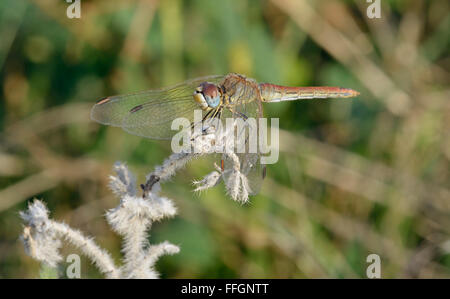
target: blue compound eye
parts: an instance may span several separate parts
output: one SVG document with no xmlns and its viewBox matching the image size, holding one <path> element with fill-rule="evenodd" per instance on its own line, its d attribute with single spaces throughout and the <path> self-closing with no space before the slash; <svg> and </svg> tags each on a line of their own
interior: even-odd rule
<svg viewBox="0 0 450 299">
<path fill-rule="evenodd" d="M 220 93 L 218 87 L 214 84 L 206 82 L 202 82 L 196 91 L 202 94 L 208 107 L 213 108 L 215 108 L 219 106 L 220 102 Z"/>
<path fill-rule="evenodd" d="M 208 96 L 205 96 L 205 99 L 209 107 L 214 108 L 215 108 L 219 105 L 220 101 L 220 97 L 218 94 L 216 97 L 212 98 Z"/>
</svg>

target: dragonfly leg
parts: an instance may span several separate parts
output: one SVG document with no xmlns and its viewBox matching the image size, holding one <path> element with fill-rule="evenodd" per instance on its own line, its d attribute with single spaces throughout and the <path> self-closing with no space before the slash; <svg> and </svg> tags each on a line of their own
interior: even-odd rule
<svg viewBox="0 0 450 299">
<path fill-rule="evenodd" d="M 216 117 L 220 119 L 221 113 L 223 108 L 222 106 L 210 111 L 214 113 L 208 118 L 212 119 L 216 118 Z M 208 114 L 203 118 L 202 123 L 207 119 L 210 113 L 206 113 Z M 209 127 L 203 129 L 203 134 L 205 135 L 207 134 L 207 130 Z"/>
<path fill-rule="evenodd" d="M 236 113 L 237 114 L 242 118 L 245 120 L 249 119 L 248 118 L 246 115 L 238 111 L 236 111 L 231 108 L 230 107 L 230 111 L 233 113 Z"/>
<path fill-rule="evenodd" d="M 208 111 L 202 119 L 202 125 L 203 127 L 203 123 L 213 111 L 216 111 L 212 109 Z M 191 125 L 191 130 L 193 130 L 196 124 L 197 123 L 192 122 Z M 195 138 L 191 138 L 191 141 L 195 140 L 193 139 Z"/>
<path fill-rule="evenodd" d="M 205 119 L 215 110 L 212 110 L 212 109 L 208 111 L 205 115 L 202 120 L 202 122 L 206 120 Z M 195 125 L 195 123 L 192 123 L 191 125 L 191 129 L 193 129 Z"/>
</svg>

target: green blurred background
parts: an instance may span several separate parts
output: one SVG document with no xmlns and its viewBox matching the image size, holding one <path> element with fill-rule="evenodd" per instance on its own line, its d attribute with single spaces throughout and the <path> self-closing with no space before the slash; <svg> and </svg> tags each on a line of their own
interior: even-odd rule
<svg viewBox="0 0 450 299">
<path fill-rule="evenodd" d="M 227 198 L 223 184 L 198 195 L 193 192 L 191 181 L 211 172 L 213 160 L 206 158 L 193 161 L 170 182 L 163 185 L 163 193 L 174 200 L 179 209 L 179 216 L 153 225 L 150 242 L 167 240 L 182 247 L 179 255 L 163 257 L 156 266 L 163 278 L 366 278 L 366 257 L 373 252 L 381 256 L 382 278 L 427 277 L 450 277 L 450 158 L 449 53 L 450 17 L 448 1 L 381 1 L 381 20 L 366 17 L 367 1 L 236 0 L 226 1 L 203 0 L 81 1 L 81 19 L 66 18 L 67 2 L 52 0 L 1 0 L 0 8 L 0 278 L 26 278 L 54 276 L 25 254 L 19 239 L 22 228 L 18 213 L 34 197 L 43 199 L 49 205 L 53 217 L 89 234 L 118 261 L 120 257 L 120 238 L 110 231 L 103 216 L 105 210 L 116 206 L 119 200 L 106 188 L 114 161 L 126 161 L 140 181 L 170 154 L 170 142 L 148 140 L 130 135 L 119 129 L 99 125 L 89 120 L 89 109 L 95 101 L 105 96 L 162 87 L 198 76 L 238 72 L 261 81 L 294 86 L 321 85 L 350 87 L 362 93 L 355 100 L 312 100 L 264 105 L 265 116 L 280 118 L 280 160 L 270 166 L 260 195 L 252 197 L 250 204 L 242 205 Z M 82 258 L 82 278 L 102 277 L 87 259 Z M 75 252 L 71 247 L 64 247 L 64 254 Z M 64 278 L 64 262 L 58 274 Z"/>
</svg>

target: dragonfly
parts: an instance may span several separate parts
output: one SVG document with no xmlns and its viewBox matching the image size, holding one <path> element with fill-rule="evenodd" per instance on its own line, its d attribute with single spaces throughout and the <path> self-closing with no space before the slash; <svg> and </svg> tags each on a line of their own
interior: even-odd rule
<svg viewBox="0 0 450 299">
<path fill-rule="evenodd" d="M 194 110 L 199 108 L 202 112 L 202 122 L 212 119 L 239 118 L 246 119 L 250 117 L 257 119 L 263 116 L 262 103 L 268 103 L 307 99 L 338 98 L 349 98 L 357 96 L 359 92 L 348 88 L 334 87 L 290 87 L 267 83 L 259 83 L 255 80 L 240 74 L 232 73 L 225 75 L 209 76 L 197 78 L 169 87 L 157 90 L 151 90 L 125 95 L 110 96 L 99 100 L 93 107 L 91 111 L 91 118 L 102 124 L 119 127 L 132 134 L 152 139 L 170 139 L 178 132 L 171 129 L 172 120 L 183 117 L 189 120 L 194 125 Z M 238 153 L 240 164 L 240 171 L 247 177 L 251 196 L 258 193 L 266 173 L 266 167 L 260 163 L 260 152 L 254 153 Z M 222 170 L 229 168 L 232 162 L 227 159 L 221 159 L 221 166 Z M 225 183 L 229 178 L 224 175 Z"/>
</svg>

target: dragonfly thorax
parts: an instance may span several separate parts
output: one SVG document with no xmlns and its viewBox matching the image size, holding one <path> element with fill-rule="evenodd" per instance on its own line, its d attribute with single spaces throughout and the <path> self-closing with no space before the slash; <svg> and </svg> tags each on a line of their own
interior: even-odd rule
<svg viewBox="0 0 450 299">
<path fill-rule="evenodd" d="M 220 102 L 220 92 L 217 86 L 214 84 L 206 82 L 202 82 L 196 89 L 193 95 L 194 99 L 200 106 L 203 110 L 207 110 L 211 108 L 215 108 L 219 106 Z"/>
</svg>

